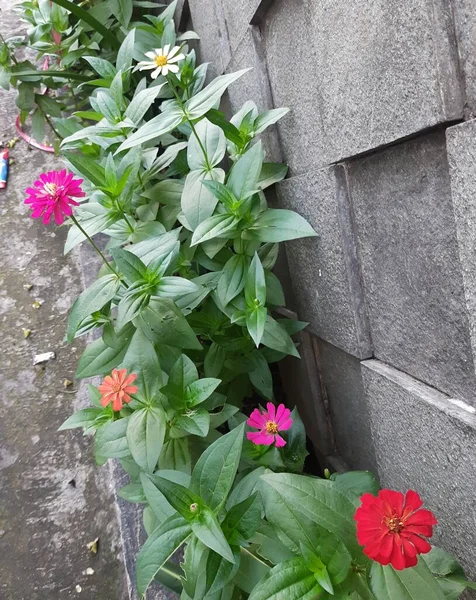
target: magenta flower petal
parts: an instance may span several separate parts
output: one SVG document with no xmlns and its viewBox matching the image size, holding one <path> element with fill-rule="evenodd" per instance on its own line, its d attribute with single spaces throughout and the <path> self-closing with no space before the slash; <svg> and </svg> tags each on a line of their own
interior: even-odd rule
<svg viewBox="0 0 476 600">
<path fill-rule="evenodd" d="M 262 412 L 254 409 L 250 417 L 248 418 L 247 423 L 250 427 L 261 430 L 259 432 L 247 432 L 247 439 L 258 445 L 270 445 L 274 443 L 277 447 L 282 447 L 286 445 L 286 441 L 277 432 L 289 429 L 293 423 L 290 417 L 290 411 L 282 403 L 277 408 L 271 403 L 267 403 L 267 410 Z"/>
<path fill-rule="evenodd" d="M 45 224 L 48 224 L 53 216 L 57 224 L 61 225 L 65 219 L 73 214 L 72 206 L 77 206 L 80 204 L 72 198 L 82 198 L 86 195 L 82 190 L 80 186 L 82 179 L 73 180 L 73 175 L 64 169 L 61 171 L 51 171 L 40 175 L 39 179 L 34 182 L 34 187 L 31 187 L 26 190 L 27 197 L 23 203 L 31 205 L 32 210 L 31 214 L 32 218 L 41 218 Z"/>
</svg>

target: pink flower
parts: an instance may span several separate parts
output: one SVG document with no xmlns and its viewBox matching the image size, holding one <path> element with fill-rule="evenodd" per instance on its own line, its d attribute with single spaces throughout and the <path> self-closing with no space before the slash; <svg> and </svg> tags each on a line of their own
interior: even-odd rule
<svg viewBox="0 0 476 600">
<path fill-rule="evenodd" d="M 25 204 L 31 204 L 33 209 L 32 218 L 38 218 L 43 217 L 43 223 L 48 224 L 53 214 L 57 225 L 61 225 L 64 221 L 64 216 L 68 217 L 72 215 L 72 206 L 76 206 L 80 205 L 72 197 L 84 197 L 85 195 L 80 186 L 82 179 L 73 179 L 73 174 L 63 170 L 61 171 L 51 171 L 40 175 L 40 179 L 34 182 L 34 186 L 25 191 L 30 196 L 24 200 Z"/>
<path fill-rule="evenodd" d="M 247 421 L 248 426 L 261 430 L 259 432 L 247 432 L 247 439 L 258 445 L 270 445 L 274 443 L 276 447 L 282 447 L 286 445 L 286 441 L 277 432 L 288 430 L 292 424 L 292 420 L 290 417 L 290 411 L 282 403 L 277 408 L 271 403 L 267 403 L 267 410 L 262 413 L 256 408 Z"/>
</svg>

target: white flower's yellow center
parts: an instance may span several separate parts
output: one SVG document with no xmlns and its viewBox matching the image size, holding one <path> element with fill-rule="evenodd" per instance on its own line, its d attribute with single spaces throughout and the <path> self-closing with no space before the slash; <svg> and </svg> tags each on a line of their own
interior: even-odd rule
<svg viewBox="0 0 476 600">
<path fill-rule="evenodd" d="M 55 196 L 56 196 L 58 188 L 58 187 L 56 184 L 52 183 L 47 183 L 44 185 L 44 189 L 48 195 Z"/>
<path fill-rule="evenodd" d="M 278 427 L 276 423 L 272 421 L 267 421 L 265 427 L 267 433 L 269 434 L 276 435 L 278 432 Z"/>
<path fill-rule="evenodd" d="M 160 56 L 156 56 L 154 60 L 155 63 L 157 67 L 161 67 L 167 65 L 167 57 L 162 55 Z"/>
</svg>

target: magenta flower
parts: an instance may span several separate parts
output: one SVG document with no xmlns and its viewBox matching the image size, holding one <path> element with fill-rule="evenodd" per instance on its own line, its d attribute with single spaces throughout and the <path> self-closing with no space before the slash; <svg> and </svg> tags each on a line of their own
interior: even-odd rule
<svg viewBox="0 0 476 600">
<path fill-rule="evenodd" d="M 86 196 L 80 186 L 82 179 L 73 179 L 73 174 L 63 170 L 61 171 L 51 171 L 40 175 L 40 179 L 35 182 L 33 187 L 27 189 L 26 193 L 30 195 L 25 199 L 24 204 L 32 204 L 32 218 L 38 218 L 43 217 L 43 223 L 48 224 L 53 214 L 56 224 L 60 225 L 64 222 L 64 218 L 71 216 L 73 212 L 72 207 L 80 205 L 72 197 L 80 198 Z"/>
<path fill-rule="evenodd" d="M 247 439 L 258 445 L 270 445 L 274 443 L 276 447 L 282 447 L 286 445 L 286 441 L 277 432 L 288 430 L 291 426 L 293 421 L 290 417 L 290 411 L 281 403 L 277 408 L 271 403 L 267 403 L 267 411 L 261 412 L 255 408 L 247 422 L 249 426 L 260 430 L 259 432 L 247 432 Z"/>
</svg>

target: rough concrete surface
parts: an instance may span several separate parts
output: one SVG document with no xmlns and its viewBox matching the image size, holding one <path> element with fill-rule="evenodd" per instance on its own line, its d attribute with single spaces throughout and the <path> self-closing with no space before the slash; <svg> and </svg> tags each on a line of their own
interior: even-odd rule
<svg viewBox="0 0 476 600">
<path fill-rule="evenodd" d="M 358 358 L 369 358 L 372 354 L 370 337 L 357 256 L 356 243 L 350 219 L 350 210 L 344 169 L 340 166 L 313 171 L 284 181 L 277 185 L 281 207 L 296 211 L 309 221 L 318 233 L 318 237 L 292 241 L 285 245 L 300 318 L 309 322 L 309 331 Z"/>
<path fill-rule="evenodd" d="M 473 407 L 455 404 L 444 394 L 377 360 L 362 362 L 362 372 L 380 480 L 382 485 L 401 490 L 414 489 L 419 491 L 427 507 L 435 513 L 439 521 L 433 541 L 455 555 L 467 570 L 469 577 L 476 577 L 476 515 L 474 509 L 474 498 L 476 483 L 476 416 Z M 467 597 L 476 598 L 475 592 Z"/>
<path fill-rule="evenodd" d="M 403 143 L 368 157 L 352 161 L 349 167 L 349 177 L 372 340 L 376 357 L 449 394 L 475 402 L 476 379 L 453 209 L 444 131 Z"/>
<path fill-rule="evenodd" d="M 10 152 L 13 159 L 7 191 L 0 190 L 0 331 L 3 357 L 0 369 L 0 535 L 0 597 L 4 600 L 50 600 L 74 598 L 89 600 L 126 600 L 126 591 L 115 500 L 107 468 L 97 469 L 92 459 L 90 442 L 78 431 L 57 433 L 58 427 L 74 410 L 88 403 L 85 393 L 78 393 L 78 382 L 74 380 L 75 364 L 85 344 L 80 341 L 68 347 L 63 342 L 68 309 L 83 287 L 78 253 L 63 257 L 63 247 L 66 231 L 31 220 L 27 207 L 23 205 L 24 191 L 39 173 L 61 166 L 58 159 L 36 150 L 30 151 L 22 141 Z M 3 140 L 14 138 L 15 93 L 0 90 L 0 134 Z M 21 26 L 9 0 L 0 0 L 0 27 L 2 34 L 13 35 L 21 32 Z M 41 366 L 33 366 L 34 355 L 54 351 L 57 358 Z M 99 537 L 99 552 L 95 556 L 86 545 Z M 25 340 L 22 328 L 31 330 L 31 335 Z M 74 381 L 73 385 L 65 389 L 64 379 Z M 32 306 L 36 299 L 41 305 L 39 309 Z"/>
<path fill-rule="evenodd" d="M 265 41 L 271 86 L 276 105 L 293 106 L 293 118 L 279 125 L 283 154 L 290 164 L 293 174 L 299 174 L 313 167 L 320 167 L 392 142 L 433 125 L 462 116 L 463 103 L 451 8 L 446 0 L 408 0 L 404 2 L 389 2 L 385 0 L 356 0 L 349 2 L 298 0 L 275 0 L 263 18 L 262 29 Z"/>
</svg>

